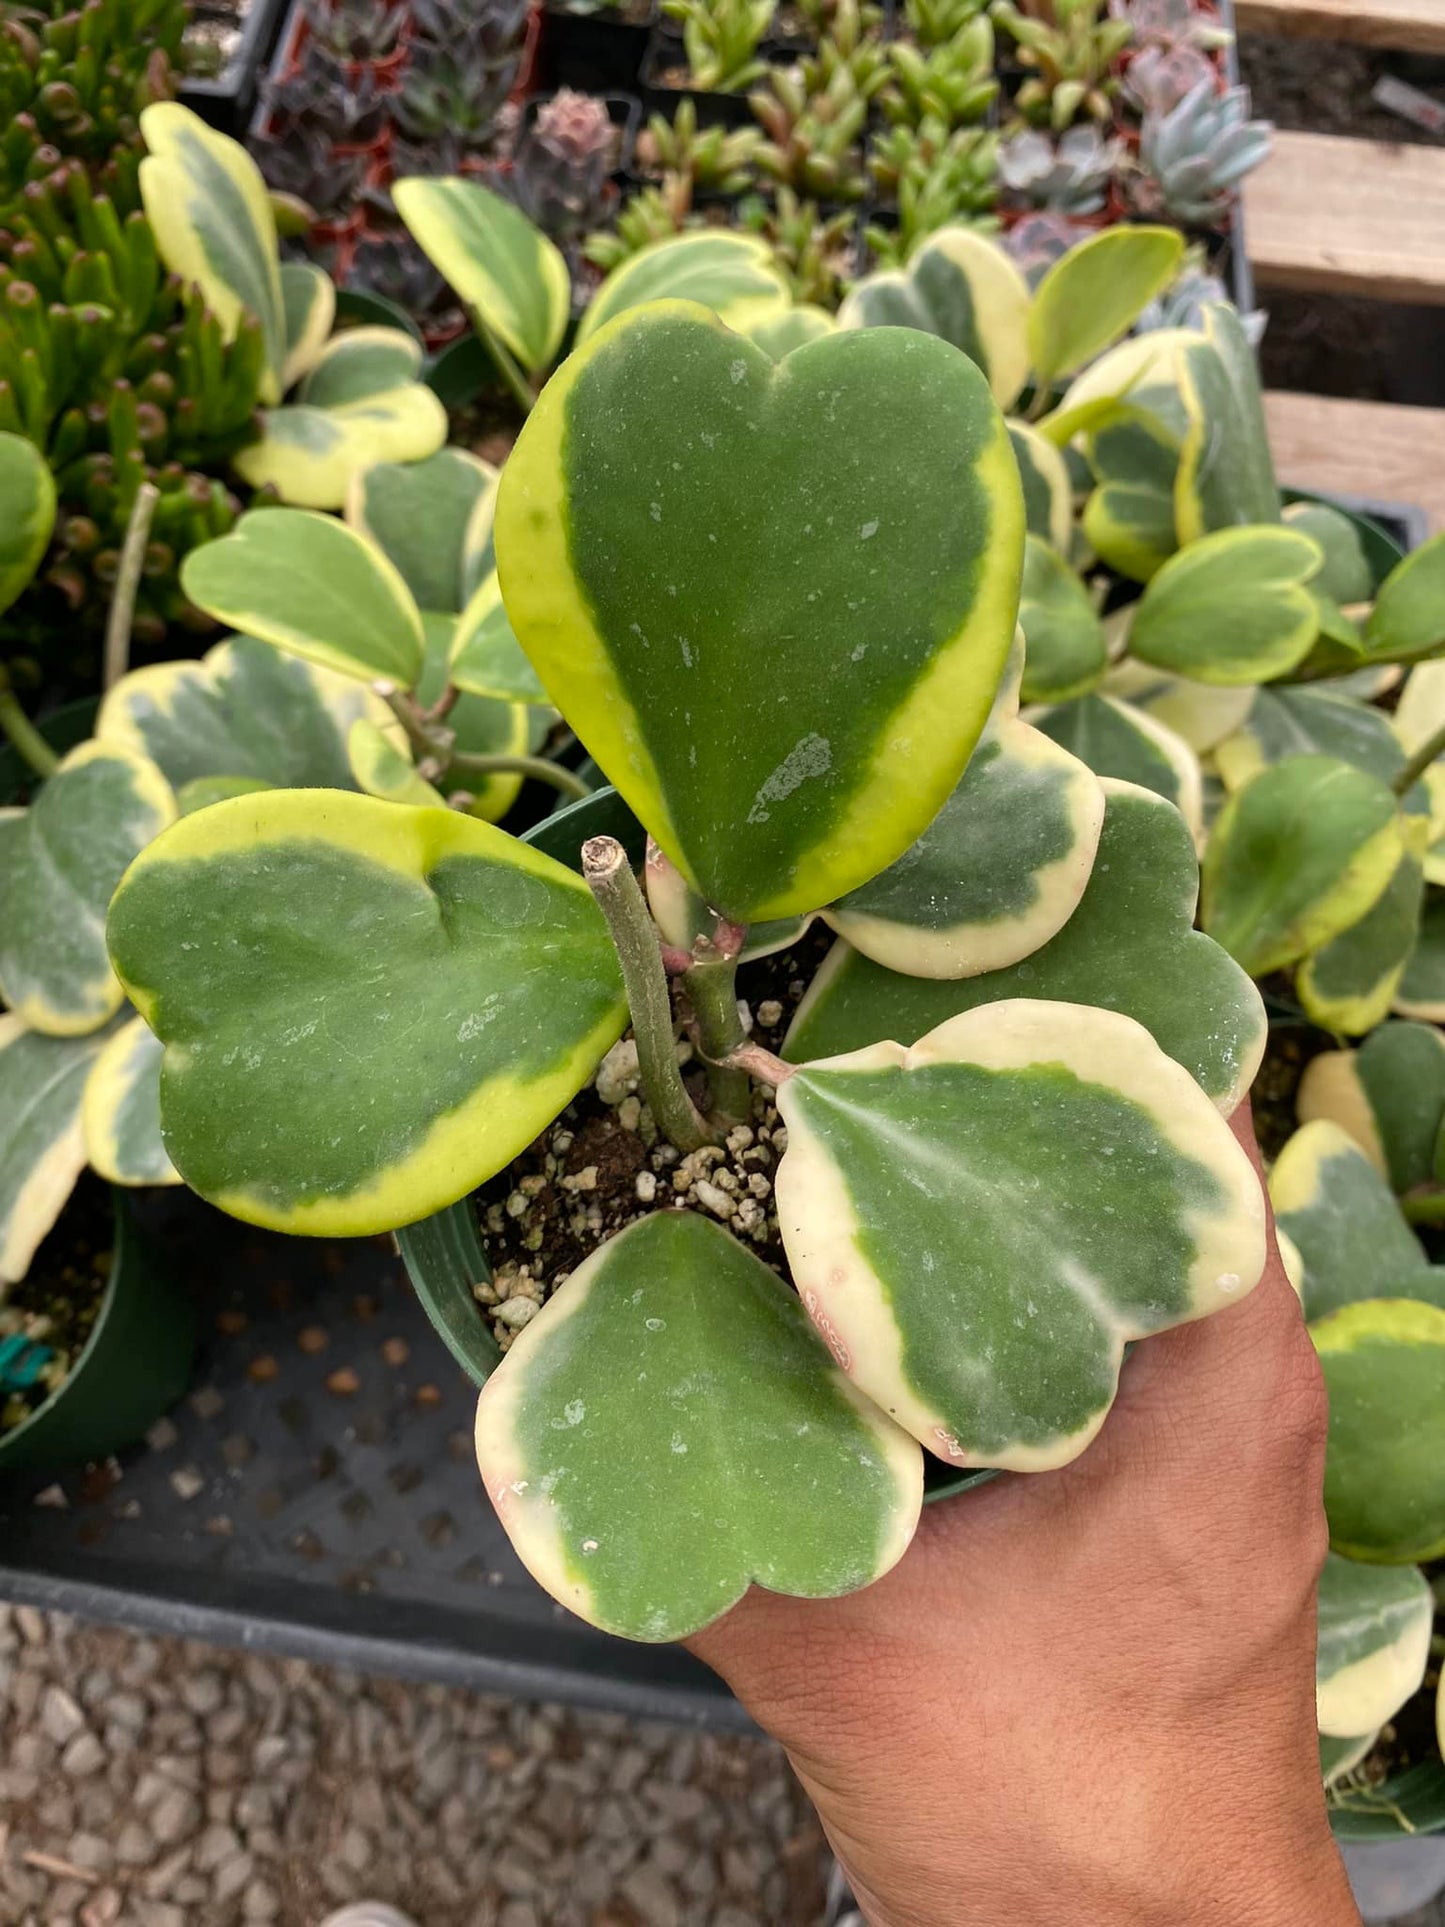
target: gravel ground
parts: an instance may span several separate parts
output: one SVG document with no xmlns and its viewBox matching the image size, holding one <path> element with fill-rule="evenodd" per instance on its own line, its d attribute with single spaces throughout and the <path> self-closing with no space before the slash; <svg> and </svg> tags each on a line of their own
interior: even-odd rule
<svg viewBox="0 0 1445 1927">
<path fill-rule="evenodd" d="M 820 1828 L 778 1749 L 763 1740 L 703 1735 L 549 1706 L 529 1706 L 454 1689 L 364 1679 L 333 1669 L 148 1638 L 0 1605 L 0 1921 L 7 1927 L 314 1927 L 334 1905 L 365 1896 L 393 1901 L 428 1927 L 805 1927 L 820 1919 L 827 1859 Z"/>
</svg>

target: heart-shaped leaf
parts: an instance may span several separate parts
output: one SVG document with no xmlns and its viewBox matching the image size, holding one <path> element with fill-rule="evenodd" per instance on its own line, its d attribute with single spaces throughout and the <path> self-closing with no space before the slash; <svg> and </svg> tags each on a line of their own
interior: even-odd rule
<svg viewBox="0 0 1445 1927">
<path fill-rule="evenodd" d="M 30 441 L 19 435 L 4 433 L 0 435 L 0 613 L 9 608 L 29 585 L 47 550 L 55 523 L 56 493 L 53 477 L 43 455 Z"/>
<path fill-rule="evenodd" d="M 512 203 L 476 182 L 452 177 L 402 179 L 392 186 L 395 208 L 418 244 L 466 306 L 530 374 L 549 368 L 561 344 L 570 312 L 571 280 L 565 257 Z"/>
<path fill-rule="evenodd" d="M 1302 1297 L 1307 1317 L 1314 1319 L 1350 1303 L 1395 1291 L 1399 1281 L 1426 1271 L 1427 1261 L 1422 1246 L 1401 1213 L 1385 1179 L 1348 1132 L 1336 1123 L 1322 1118 L 1306 1123 L 1289 1139 L 1270 1173 L 1269 1188 L 1278 1224 L 1296 1245 L 1304 1265 Z"/>
<path fill-rule="evenodd" d="M 1057 707 L 1031 713 L 1030 722 L 1089 766 L 1100 778 L 1112 778 L 1153 790 L 1176 807 L 1197 843 L 1202 834 L 1202 776 L 1198 759 L 1183 740 L 1154 717 L 1110 697 L 1091 694 Z"/>
<path fill-rule="evenodd" d="M 1336 758 L 1389 784 L 1405 764 L 1405 751 L 1388 717 L 1355 694 L 1330 683 L 1257 689 L 1244 722 L 1216 747 L 1216 765 L 1230 791 L 1240 789 L 1261 770 L 1295 756 L 1320 755 Z"/>
<path fill-rule="evenodd" d="M 1411 669 L 1405 678 L 1393 716 L 1393 722 L 1400 742 L 1408 753 L 1414 753 L 1445 724 L 1445 660 L 1422 662 Z"/>
<path fill-rule="evenodd" d="M 346 738 L 355 722 L 366 719 L 399 745 L 405 738 L 389 709 L 364 683 L 287 654 L 252 636 L 238 635 L 215 646 L 199 662 L 183 661 L 146 666 L 125 676 L 104 698 L 96 722 L 96 740 L 123 746 L 151 759 L 177 791 L 193 782 L 220 777 L 246 778 L 268 787 L 352 788 Z"/>
<path fill-rule="evenodd" d="M 1318 1587 L 1317 1717 L 1320 1734 L 1345 1739 L 1381 1728 L 1421 1687 L 1429 1657 L 1435 1603 L 1429 1582 L 1419 1568 L 1367 1565 L 1330 1553 L 1326 1559 Z"/>
<path fill-rule="evenodd" d="M 951 1019 L 907 1050 L 892 1042 L 800 1068 L 777 1091 L 789 1141 L 775 1180 L 780 1227 L 802 1301 L 857 1384 L 933 1452 L 953 1463 L 1037 1471 L 1069 1462 L 1095 1436 L 1114 1399 L 1125 1343 L 1219 1309 L 1251 1290 L 1264 1268 L 1264 1205 L 1253 1170 L 1215 1105 L 1139 1024 L 1114 1012 L 1039 1001 L 1007 1001 Z"/>
<path fill-rule="evenodd" d="M 1381 898 L 1401 859 L 1403 843 L 1395 796 L 1380 780 L 1327 756 L 1296 756 L 1260 773 L 1230 799 L 1213 829 L 1203 867 L 1203 926 L 1256 977 L 1298 961 L 1356 923 Z"/>
<path fill-rule="evenodd" d="M 456 615 L 468 600 L 465 578 L 468 535 L 479 502 L 496 492 L 497 471 L 462 448 L 444 447 L 425 460 L 409 464 L 373 463 L 354 479 L 346 505 L 346 523 L 378 545 L 398 570 L 420 609 Z"/>
<path fill-rule="evenodd" d="M 1378 1741 L 1379 1735 L 1376 1730 L 1361 1736 L 1342 1739 L 1319 1735 L 1319 1750 L 1322 1781 L 1326 1789 L 1334 1787 L 1366 1760 Z"/>
<path fill-rule="evenodd" d="M 1363 917 L 1303 960 L 1296 975 L 1296 993 L 1309 1019 L 1338 1035 L 1359 1036 L 1385 1021 L 1419 934 L 1424 888 L 1422 861 L 1415 847 L 1406 847 L 1385 890 Z"/>
<path fill-rule="evenodd" d="M 577 332 L 577 347 L 628 309 L 663 300 L 684 300 L 701 304 L 729 326 L 749 329 L 762 320 L 783 315 L 792 308 L 791 295 L 768 242 L 753 234 L 708 227 L 666 239 L 640 249 L 608 277 L 583 316 Z"/>
<path fill-rule="evenodd" d="M 793 1596 L 832 1597 L 867 1584 L 894 1565 L 912 1538 L 922 1501 L 922 1460 L 915 1444 L 859 1394 L 832 1361 L 787 1286 L 721 1228 L 691 1212 L 665 1212 L 643 1219 L 593 1253 L 518 1337 L 479 1397 L 476 1434 L 478 1461 L 489 1493 L 522 1561 L 547 1590 L 590 1623 L 637 1640 L 684 1638 L 725 1612 L 753 1583 Z"/>
<path fill-rule="evenodd" d="M 1056 446 L 1032 426 L 1018 421 L 1009 421 L 1008 428 L 1023 489 L 1028 532 L 1051 544 L 1062 555 L 1069 552 L 1073 529 L 1073 488 L 1065 459 Z"/>
<path fill-rule="evenodd" d="M 91 741 L 70 751 L 27 809 L 0 810 L 0 996 L 29 1027 L 54 1035 L 81 1035 L 98 1029 L 121 1005 L 123 994 L 105 952 L 105 915 L 114 890 L 130 861 L 177 815 L 173 793 L 155 765 L 128 748 Z"/>
<path fill-rule="evenodd" d="M 1071 383 L 1060 405 L 1040 421 L 1040 432 L 1062 448 L 1081 435 L 1088 445 L 1102 428 L 1121 419 L 1136 419 L 1146 414 L 1155 417 L 1155 426 L 1168 432 L 1177 449 L 1189 422 L 1180 393 L 1179 355 L 1197 339 L 1193 329 L 1173 328 L 1148 332 L 1128 338 L 1105 353 Z"/>
<path fill-rule="evenodd" d="M 408 386 L 421 374 L 423 347 L 412 335 L 400 329 L 378 326 L 350 328 L 332 337 L 299 386 L 296 397 L 297 403 L 326 410 L 342 410 Z"/>
<path fill-rule="evenodd" d="M 324 1235 L 360 1235 L 410 1222 L 459 1198 L 514 1157 L 585 1082 L 626 1021 L 618 969 L 605 926 L 582 881 L 549 858 L 456 811 L 412 808 L 339 792 L 275 791 L 222 804 L 182 820 L 131 867 L 110 909 L 111 954 L 133 1000 L 167 1047 L 161 1078 L 166 1147 L 186 1182 L 236 1216 L 281 1229 Z"/>
<path fill-rule="evenodd" d="M 1377 659 L 1408 660 L 1434 652 L 1445 639 L 1445 533 L 1417 547 L 1390 572 L 1377 595 L 1364 633 L 1368 655 Z"/>
<path fill-rule="evenodd" d="M 1203 307 L 1200 333 L 1188 333 L 1177 351 L 1178 386 L 1189 424 L 1182 443 L 1175 492 L 1175 519 L 1180 545 L 1191 544 L 1212 531 L 1279 520 L 1281 505 L 1272 462 L 1256 359 L 1234 308 L 1217 302 Z"/>
<path fill-rule="evenodd" d="M 340 510 L 356 477 L 374 461 L 409 462 L 429 457 L 445 444 L 448 418 L 432 389 L 413 381 L 343 407 L 321 408 L 307 404 L 273 408 L 263 416 L 261 437 L 240 450 L 233 460 L 237 471 L 253 488 L 274 487 L 283 502 L 307 509 Z"/>
<path fill-rule="evenodd" d="M 1211 751 L 1240 728 L 1250 713 L 1257 694 L 1252 688 L 1210 685 L 1172 674 L 1126 657 L 1111 667 L 1102 686 L 1104 692 L 1148 714 L 1184 741 L 1200 757 Z"/>
<path fill-rule="evenodd" d="M 331 335 L 336 309 L 336 285 L 325 271 L 310 261 L 281 262 L 280 278 L 286 351 L 281 380 L 281 391 L 287 391 L 317 363 Z"/>
<path fill-rule="evenodd" d="M 838 311 L 840 328 L 904 326 L 934 335 L 959 348 L 984 371 L 1000 408 L 1009 409 L 1022 389 L 1030 367 L 1026 335 L 1031 291 L 1014 262 L 1002 249 L 970 227 L 944 227 L 927 239 L 903 269 L 879 271 L 855 283 Z"/>
<path fill-rule="evenodd" d="M 1350 1303 L 1311 1324 L 1310 1331 L 1324 1371 L 1330 1410 L 1324 1493 L 1332 1547 L 1347 1556 L 1389 1566 L 1428 1560 L 1445 1555 L 1445 1309 L 1416 1300 L 1393 1298 Z"/>
<path fill-rule="evenodd" d="M 1090 437 L 1090 463 L 1099 484 L 1088 496 L 1082 518 L 1083 534 L 1100 559 L 1129 580 L 1147 583 L 1178 550 L 1174 509 L 1174 487 L 1178 469 L 1178 441 L 1150 416 L 1127 414 Z"/>
<path fill-rule="evenodd" d="M 0 1163 L 0 1288 L 24 1277 L 38 1246 L 54 1224 L 87 1160 L 80 1118 L 85 1082 L 104 1042 L 105 1032 L 78 1037 L 51 1037 L 28 1029 L 15 1015 L 0 1013 Z"/>
<path fill-rule="evenodd" d="M 457 750 L 480 754 L 520 754 L 537 750 L 555 711 L 463 692 L 447 713 L 446 724 L 454 732 Z M 421 707 L 429 707 L 440 698 L 449 681 L 448 655 L 456 625 L 448 618 L 426 618 L 426 658 L 414 694 Z M 522 785 L 521 775 L 500 773 L 467 779 L 474 798 L 468 813 L 490 822 L 500 822 L 515 801 Z"/>
<path fill-rule="evenodd" d="M 1102 678 L 1108 661 L 1104 628 L 1081 578 L 1051 546 L 1030 534 L 1026 543 L 1019 618 L 1026 642 L 1022 697 L 1028 702 L 1060 702 L 1089 692 Z"/>
<path fill-rule="evenodd" d="M 717 910 L 744 923 L 815 909 L 878 873 L 922 832 L 952 791 L 988 713 L 1013 637 L 1023 526 L 1021 491 L 1006 431 L 980 372 L 953 347 L 910 329 L 843 331 L 796 350 L 778 365 L 693 305 L 659 304 L 594 335 L 544 390 L 503 473 L 495 522 L 498 561 L 508 616 L 550 695 L 657 842 Z"/>
<path fill-rule="evenodd" d="M 177 1185 L 181 1181 L 166 1152 L 162 1137 L 159 1092 L 162 1046 L 141 1017 L 133 1015 L 108 1037 L 85 1082 L 81 1115 L 86 1154 L 92 1167 L 109 1182 L 125 1185 Z"/>
<path fill-rule="evenodd" d="M 1141 660 L 1206 683 L 1234 684 L 1267 682 L 1296 666 L 1308 654 L 1318 630 L 1317 611 L 1305 585 L 1322 565 L 1322 552 L 1308 535 L 1281 525 L 1224 529 L 1195 541 L 1165 562 L 1147 585 L 1130 630 L 1130 650 Z"/>
<path fill-rule="evenodd" d="M 1300 1123 L 1327 1118 L 1345 1130 L 1399 1195 L 1440 1178 L 1441 1124 L 1445 1116 L 1445 1038 L 1434 1025 L 1404 1021 L 1383 1022 L 1356 1050 L 1323 1051 L 1306 1066 L 1296 1100 Z"/>
<path fill-rule="evenodd" d="M 1171 228 L 1122 225 L 1104 230 L 1068 250 L 1046 273 L 1034 295 L 1028 317 L 1027 338 L 1032 367 L 1045 387 L 1101 354 L 1123 335 L 1149 302 L 1172 280 L 1183 254 L 1183 236 Z"/>
<path fill-rule="evenodd" d="M 462 690 L 511 702 L 547 704 L 547 694 L 512 629 L 502 597 L 496 572 L 485 578 L 466 605 L 455 626 L 448 657 L 450 680 Z"/>
<path fill-rule="evenodd" d="M 244 514 L 229 534 L 190 552 L 182 567 L 183 590 L 197 606 L 220 621 L 321 666 L 364 681 L 385 677 L 408 689 L 416 685 L 423 664 L 424 638 L 420 614 L 398 570 L 378 549 L 335 518 L 305 510 L 269 508 Z"/>
<path fill-rule="evenodd" d="M 1430 1023 L 1445 1023 L 1445 896 L 1435 889 L 1427 893 L 1416 944 L 1400 981 L 1393 1007 L 1400 1015 Z"/>
<path fill-rule="evenodd" d="M 1011 678 L 952 796 L 922 836 L 890 867 L 824 912 L 828 922 L 859 951 L 887 969 L 930 978 L 969 977 L 1015 963 L 1049 941 L 1075 911 L 1089 878 L 1104 816 L 1104 793 L 1098 780 L 1084 764 L 1017 717 L 1018 683 Z"/>
<path fill-rule="evenodd" d="M 243 145 L 209 128 L 194 112 L 172 100 L 144 107 L 139 123 L 148 151 L 138 170 L 146 216 L 163 264 L 183 282 L 196 284 L 229 341 L 247 316 L 258 320 L 265 344 L 267 369 L 260 395 L 262 402 L 279 402 L 288 348 L 276 226 L 266 183 Z"/>
<path fill-rule="evenodd" d="M 784 1045 L 791 1063 L 832 1056 L 889 1039 L 911 1041 L 964 1011 L 1000 1001 L 1028 997 L 1114 1009 L 1144 1025 L 1164 1052 L 1185 1068 L 1227 1116 L 1247 1093 L 1262 1059 L 1266 1037 L 1265 1009 L 1252 982 L 1218 945 L 1192 928 L 1199 874 L 1191 840 L 1178 812 L 1151 792 L 1105 778 L 1106 813 L 1088 886 L 1072 915 L 1051 942 L 1011 968 L 955 982 L 930 981 L 882 969 L 842 942 L 833 947 L 800 1006 Z"/>
</svg>

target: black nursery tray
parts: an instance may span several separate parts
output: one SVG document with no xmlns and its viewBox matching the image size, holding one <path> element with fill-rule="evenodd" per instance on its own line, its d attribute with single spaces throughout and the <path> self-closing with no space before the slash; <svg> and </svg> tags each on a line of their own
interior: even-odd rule
<svg viewBox="0 0 1445 1927">
<path fill-rule="evenodd" d="M 740 1730 L 750 1723 L 718 1679 L 678 1646 L 637 1646 L 594 1631 L 553 1603 L 525 1573 L 496 1521 L 481 1485 L 471 1445 L 476 1392 L 433 1331 L 387 1241 L 312 1242 L 254 1232 L 178 1191 L 141 1197 L 141 1218 L 200 1305 L 201 1344 L 190 1393 L 144 1444 L 105 1467 L 62 1475 L 0 1476 L 0 1597 L 114 1623 L 380 1672 Z"/>
</svg>

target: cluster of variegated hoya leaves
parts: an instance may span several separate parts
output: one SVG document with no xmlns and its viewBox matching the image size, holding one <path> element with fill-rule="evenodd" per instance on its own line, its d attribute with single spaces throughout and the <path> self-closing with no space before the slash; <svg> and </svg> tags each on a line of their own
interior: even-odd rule
<svg viewBox="0 0 1445 1927">
<path fill-rule="evenodd" d="M 595 1252 L 522 1333 L 480 1397 L 477 1449 L 488 1488 L 532 1572 L 583 1617 L 636 1638 L 675 1638 L 715 1618 L 753 1581 L 794 1594 L 831 1595 L 867 1583 L 900 1556 L 917 1522 L 924 1448 L 957 1466 L 1053 1467 L 1081 1452 L 1108 1414 L 1126 1343 L 1237 1301 L 1261 1275 L 1263 1200 L 1226 1121 L 1260 1061 L 1264 1014 L 1248 976 L 1192 924 L 1197 875 L 1189 832 L 1174 806 L 1134 784 L 1105 781 L 1020 719 L 1015 631 L 1026 517 L 1007 427 L 977 365 L 922 331 L 865 328 L 827 335 L 776 361 L 698 305 L 662 302 L 599 327 L 547 385 L 501 478 L 493 534 L 506 615 L 542 685 L 699 903 L 734 926 L 827 916 L 898 990 L 933 1000 L 921 1021 L 814 1000 L 799 1016 L 776 1098 L 789 1131 L 776 1196 L 795 1292 L 716 1223 L 684 1210 L 649 1215 Z M 188 1183 L 238 1217 L 294 1231 L 361 1234 L 410 1222 L 461 1197 L 519 1153 L 591 1076 L 628 1019 L 617 955 L 595 901 L 573 871 L 465 813 L 331 792 L 250 793 L 183 819 L 146 847 L 115 893 L 108 930 L 116 972 L 164 1045 L 160 1100 L 168 1149 Z M 198 600 L 256 581 L 275 510 L 191 560 Z M 415 661 L 414 611 L 395 583 L 370 632 Z"/>
</svg>

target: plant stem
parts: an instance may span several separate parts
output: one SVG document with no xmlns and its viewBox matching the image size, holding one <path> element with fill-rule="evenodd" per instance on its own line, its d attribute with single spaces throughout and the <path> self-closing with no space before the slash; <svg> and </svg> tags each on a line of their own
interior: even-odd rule
<svg viewBox="0 0 1445 1927">
<path fill-rule="evenodd" d="M 478 312 L 474 310 L 471 317 L 478 336 L 502 377 L 503 381 L 525 417 L 529 415 L 536 401 L 536 396 L 517 362 Z"/>
<path fill-rule="evenodd" d="M 60 759 L 32 723 L 0 671 L 0 729 L 22 759 L 36 775 L 46 779 L 56 771 Z"/>
<path fill-rule="evenodd" d="M 109 692 L 124 675 L 128 666 L 135 607 L 153 515 L 159 498 L 159 490 L 153 483 L 143 482 L 138 489 L 127 525 L 107 620 L 104 650 L 103 689 Z"/>
<path fill-rule="evenodd" d="M 1391 782 L 1391 788 L 1397 797 L 1404 797 L 1408 792 L 1445 750 L 1445 725 L 1441 725 L 1409 758 Z"/>
<path fill-rule="evenodd" d="M 1445 1189 L 1429 1189 L 1407 1194 L 1399 1200 L 1402 1212 L 1408 1222 L 1427 1226 L 1445 1224 Z"/>
<path fill-rule="evenodd" d="M 606 920 L 618 955 L 637 1048 L 641 1080 L 656 1123 L 684 1155 L 712 1141 L 708 1127 L 699 1115 L 686 1091 L 676 1059 L 673 1009 L 658 939 L 639 885 L 621 845 L 611 836 L 589 838 L 581 848 L 583 875 Z"/>
<path fill-rule="evenodd" d="M 514 773 L 533 778 L 550 786 L 569 799 L 581 800 L 594 793 L 581 777 L 544 757 L 515 753 L 494 753 L 454 753 L 446 762 L 444 774 L 467 777 Z"/>
<path fill-rule="evenodd" d="M 722 961 L 696 964 L 684 973 L 682 980 L 695 1016 L 698 1047 L 707 1064 L 712 1098 L 711 1114 L 738 1123 L 747 1121 L 751 1110 L 751 1085 L 746 1071 L 727 1061 L 748 1044 L 738 1005 L 736 986 L 737 963 L 735 956 Z"/>
</svg>

